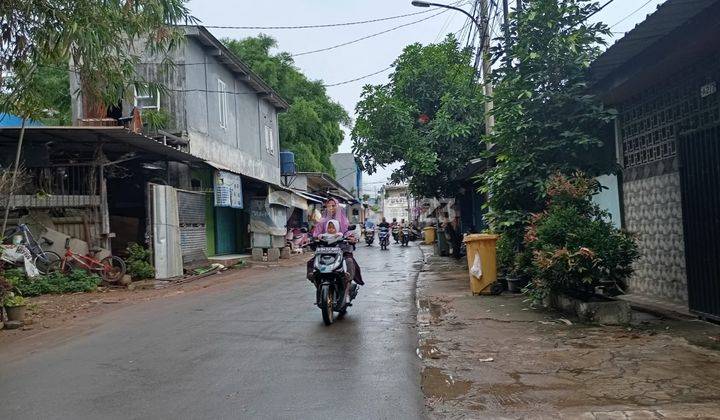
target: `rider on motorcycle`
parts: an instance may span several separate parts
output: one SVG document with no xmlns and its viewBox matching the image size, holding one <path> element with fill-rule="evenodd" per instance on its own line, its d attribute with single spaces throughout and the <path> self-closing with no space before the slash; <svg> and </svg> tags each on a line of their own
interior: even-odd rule
<svg viewBox="0 0 720 420">
<path fill-rule="evenodd" d="M 326 209 L 320 222 L 316 224 L 312 234 L 317 238 L 326 233 L 333 234 L 343 234 L 347 233 L 349 225 L 347 218 L 343 211 L 340 209 L 336 200 L 331 198 L 326 201 L 325 205 Z M 343 249 L 347 269 L 348 277 L 346 280 L 348 283 L 353 280 L 360 285 L 364 285 L 361 275 L 360 268 L 353 256 L 351 246 Z M 307 278 L 313 282 L 314 262 L 314 257 L 307 262 Z M 351 244 L 356 242 L 354 235 L 349 235 L 348 239 Z M 346 287 L 345 299 L 347 300 L 350 287 Z"/>
</svg>

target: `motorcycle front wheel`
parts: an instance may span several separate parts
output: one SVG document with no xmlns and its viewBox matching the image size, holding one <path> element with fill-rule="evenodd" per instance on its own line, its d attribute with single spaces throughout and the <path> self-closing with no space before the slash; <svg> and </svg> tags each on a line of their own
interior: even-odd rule
<svg viewBox="0 0 720 420">
<path fill-rule="evenodd" d="M 334 289 L 331 288 L 330 285 L 324 285 L 321 287 L 320 300 L 320 308 L 322 315 L 323 321 L 325 325 L 331 325 L 334 321 L 334 311 L 333 307 L 335 299 Z"/>
</svg>

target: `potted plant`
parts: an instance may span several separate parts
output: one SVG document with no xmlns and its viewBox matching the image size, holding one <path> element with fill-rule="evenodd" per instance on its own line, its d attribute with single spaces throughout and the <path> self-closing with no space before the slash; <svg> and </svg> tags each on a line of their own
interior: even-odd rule
<svg viewBox="0 0 720 420">
<path fill-rule="evenodd" d="M 25 318 L 26 304 L 26 299 L 20 295 L 12 292 L 8 292 L 3 300 L 3 305 L 5 309 L 7 315 L 8 321 L 17 321 L 24 322 Z"/>
<path fill-rule="evenodd" d="M 528 280 L 531 276 L 532 262 L 532 255 L 530 250 L 524 249 L 526 250 L 519 251 L 515 254 L 513 264 L 509 270 L 506 278 L 508 291 L 514 293 L 520 293 L 524 287 L 528 284 Z"/>
</svg>

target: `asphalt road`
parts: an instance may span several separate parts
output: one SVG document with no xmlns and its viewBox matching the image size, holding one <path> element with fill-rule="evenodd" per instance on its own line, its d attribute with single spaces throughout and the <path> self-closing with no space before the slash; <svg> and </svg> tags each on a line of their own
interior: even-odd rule
<svg viewBox="0 0 720 420">
<path fill-rule="evenodd" d="M 0 349 L 0 419 L 226 419 L 249 418 L 314 418 L 412 419 L 424 417 L 418 360 L 416 356 L 415 303 L 415 281 L 421 255 L 416 246 L 381 251 L 376 244 L 371 250 L 359 245 L 356 256 L 363 270 L 365 285 L 345 318 L 328 327 L 323 325 L 320 311 L 314 305 L 314 288 L 304 278 L 304 268 L 275 268 L 250 276 L 240 271 L 241 280 L 176 299 L 160 299 L 123 308 L 102 316 L 97 326 L 58 345 L 3 362 L 4 349 Z"/>
</svg>

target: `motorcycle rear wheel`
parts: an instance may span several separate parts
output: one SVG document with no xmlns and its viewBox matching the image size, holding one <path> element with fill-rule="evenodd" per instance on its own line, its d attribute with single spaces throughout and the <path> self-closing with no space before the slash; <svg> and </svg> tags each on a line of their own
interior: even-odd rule
<svg viewBox="0 0 720 420">
<path fill-rule="evenodd" d="M 320 300 L 320 308 L 324 324 L 330 326 L 334 321 L 334 309 L 333 307 L 335 299 L 334 292 L 329 285 L 324 285 L 321 287 Z"/>
</svg>

